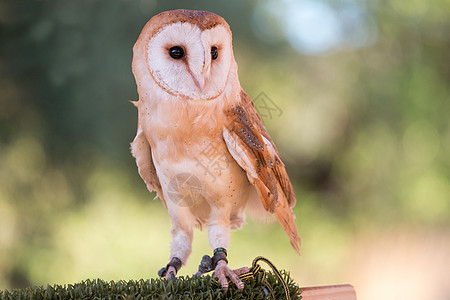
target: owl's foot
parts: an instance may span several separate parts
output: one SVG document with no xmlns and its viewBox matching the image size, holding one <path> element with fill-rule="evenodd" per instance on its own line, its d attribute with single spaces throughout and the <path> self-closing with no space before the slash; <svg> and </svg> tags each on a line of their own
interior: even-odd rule
<svg viewBox="0 0 450 300">
<path fill-rule="evenodd" d="M 213 274 L 213 277 L 217 278 L 223 289 L 226 290 L 228 289 L 228 281 L 227 277 L 235 284 L 240 291 L 242 291 L 244 287 L 244 284 L 238 276 L 247 272 L 249 272 L 249 268 L 245 267 L 239 269 L 233 270 L 228 267 L 227 261 L 223 260 L 221 260 L 217 262 L 217 264 L 215 270 Z"/>
<path fill-rule="evenodd" d="M 175 280 L 176 274 L 177 274 L 177 270 L 172 266 L 169 266 L 166 273 L 165 278 L 167 280 L 171 279 L 174 280 Z"/>
<path fill-rule="evenodd" d="M 158 275 L 161 277 L 163 277 L 167 280 L 171 279 L 174 280 L 177 273 L 180 268 L 181 268 L 182 264 L 181 260 L 176 257 L 173 257 L 169 263 L 164 267 L 158 271 Z"/>
</svg>

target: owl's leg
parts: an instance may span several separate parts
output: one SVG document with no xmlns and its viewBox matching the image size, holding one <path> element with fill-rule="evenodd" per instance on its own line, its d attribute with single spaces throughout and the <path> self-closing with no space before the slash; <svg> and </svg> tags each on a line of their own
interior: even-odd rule
<svg viewBox="0 0 450 300">
<path fill-rule="evenodd" d="M 228 247 L 230 239 L 230 225 L 225 222 L 215 222 L 211 224 L 211 221 L 208 227 L 208 233 L 209 241 L 211 246 L 214 250 L 213 263 L 214 270 L 213 277 L 217 278 L 223 289 L 226 290 L 228 289 L 228 277 L 241 291 L 244 287 L 244 283 L 240 280 L 238 276 L 250 270 L 246 267 L 235 270 L 230 269 L 228 266 L 227 253 L 226 248 Z"/>
<path fill-rule="evenodd" d="M 192 247 L 193 233 L 192 225 L 187 222 L 186 221 L 174 218 L 172 220 L 172 228 L 171 232 L 172 238 L 171 248 L 170 261 L 166 267 L 161 270 L 165 270 L 158 274 L 162 277 L 164 277 L 167 279 L 173 279 L 176 275 L 181 266 L 185 264 L 192 251 Z"/>
</svg>

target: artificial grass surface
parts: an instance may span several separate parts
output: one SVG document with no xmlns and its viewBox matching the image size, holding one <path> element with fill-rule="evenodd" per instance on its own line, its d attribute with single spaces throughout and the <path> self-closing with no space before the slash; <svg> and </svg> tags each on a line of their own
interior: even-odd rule
<svg viewBox="0 0 450 300">
<path fill-rule="evenodd" d="M 75 284 L 61 285 L 56 285 L 44 287 L 33 287 L 9 291 L 0 291 L 0 299 L 119 299 L 175 299 L 179 300 L 190 299 L 196 300 L 201 299 L 209 300 L 224 299 L 286 299 L 283 287 L 274 273 L 267 272 L 266 281 L 271 285 L 273 292 L 266 296 L 261 274 L 258 274 L 255 278 L 251 278 L 244 281 L 245 285 L 243 292 L 239 292 L 234 284 L 230 284 L 228 291 L 224 292 L 216 280 L 209 275 L 198 277 L 182 276 L 178 277 L 174 280 L 154 279 L 146 280 L 142 279 L 137 281 L 132 280 L 128 281 L 107 282 L 100 279 L 83 281 Z M 300 293 L 301 291 L 297 284 L 291 279 L 288 272 L 280 271 L 289 288 L 291 299 L 301 299 Z"/>
</svg>

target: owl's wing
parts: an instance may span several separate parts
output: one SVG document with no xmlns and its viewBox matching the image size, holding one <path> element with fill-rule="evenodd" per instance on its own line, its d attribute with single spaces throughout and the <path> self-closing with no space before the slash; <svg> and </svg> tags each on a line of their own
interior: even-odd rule
<svg viewBox="0 0 450 300">
<path fill-rule="evenodd" d="M 162 191 L 160 182 L 157 176 L 156 170 L 153 161 L 151 153 L 151 148 L 146 138 L 139 121 L 138 122 L 138 128 L 137 133 L 135 138 L 131 144 L 131 151 L 136 160 L 136 163 L 138 167 L 138 171 L 141 177 L 145 182 L 147 187 L 150 192 L 155 191 L 157 192 L 157 195 L 161 200 L 164 206 L 167 207 Z"/>
<path fill-rule="evenodd" d="M 254 185 L 266 211 L 275 214 L 278 220 L 288 235 L 295 250 L 299 253 L 299 248 L 301 240 L 298 234 L 294 219 L 295 217 L 291 208 L 295 205 L 296 201 L 293 189 L 287 174 L 285 167 L 273 142 L 264 127 L 262 121 L 257 112 L 253 103 L 248 95 L 242 90 L 240 95 L 241 101 L 227 112 L 227 124 L 223 131 L 224 140 L 231 155 L 242 168 L 246 171 L 249 181 Z"/>
</svg>

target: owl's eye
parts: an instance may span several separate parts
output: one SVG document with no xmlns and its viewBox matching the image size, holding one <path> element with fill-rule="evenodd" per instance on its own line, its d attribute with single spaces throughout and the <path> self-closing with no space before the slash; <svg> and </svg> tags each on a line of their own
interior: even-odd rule
<svg viewBox="0 0 450 300">
<path fill-rule="evenodd" d="M 177 59 L 181 59 L 184 55 L 184 50 L 179 46 L 174 46 L 169 49 L 169 54 L 172 58 Z"/>
<path fill-rule="evenodd" d="M 213 46 L 212 48 L 211 46 L 211 59 L 213 60 L 217 59 L 218 55 L 217 47 Z"/>
</svg>

